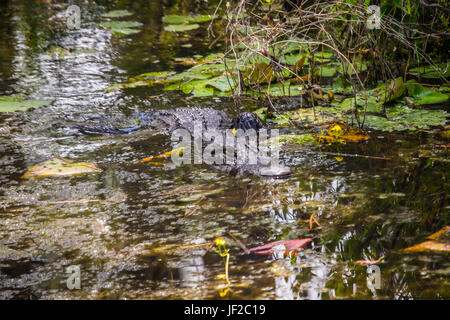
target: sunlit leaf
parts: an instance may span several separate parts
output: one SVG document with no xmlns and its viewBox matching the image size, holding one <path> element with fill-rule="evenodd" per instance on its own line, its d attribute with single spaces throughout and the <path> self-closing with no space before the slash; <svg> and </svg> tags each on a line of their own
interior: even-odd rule
<svg viewBox="0 0 450 320">
<path fill-rule="evenodd" d="M 132 13 L 127 10 L 115 10 L 111 11 L 102 15 L 103 17 L 112 18 L 124 17 L 132 15 L 134 13 Z"/>
<path fill-rule="evenodd" d="M 173 32 L 183 32 L 192 30 L 196 29 L 200 27 L 200 25 L 196 24 L 172 24 L 164 27 L 165 32 L 166 31 Z"/>
<path fill-rule="evenodd" d="M 438 240 L 449 233 L 450 233 L 450 226 L 445 226 L 440 230 L 427 237 L 427 239 L 432 240 Z"/>
<path fill-rule="evenodd" d="M 438 71 L 434 68 L 430 66 L 425 66 L 409 69 L 409 73 L 413 75 L 422 77 L 423 78 L 440 78 L 442 73 L 443 78 L 444 77 L 449 77 L 450 75 L 450 63 L 445 63 L 437 65 L 437 66 Z"/>
<path fill-rule="evenodd" d="M 206 22 L 212 20 L 213 16 L 211 15 L 198 15 L 192 16 L 172 15 L 167 15 L 162 18 L 162 22 L 169 24 L 182 24 L 199 23 Z"/>
<path fill-rule="evenodd" d="M 83 162 L 75 162 L 71 160 L 58 157 L 55 157 L 51 159 L 39 164 L 33 166 L 29 168 L 27 172 L 21 177 L 25 179 L 34 177 L 38 178 L 54 176 L 72 176 L 81 174 L 102 172 L 102 171 L 97 165 L 93 163 Z"/>
<path fill-rule="evenodd" d="M 409 80 L 407 84 L 408 93 L 412 98 L 413 103 L 417 105 L 426 104 L 440 103 L 445 101 L 449 99 L 450 95 L 442 93 L 437 90 L 433 88 L 424 87 L 413 80 Z"/>
<path fill-rule="evenodd" d="M 139 22 L 133 21 L 110 21 L 106 22 L 101 22 L 100 25 L 101 26 L 109 30 L 113 33 L 117 35 L 128 35 L 140 32 L 140 30 L 134 28 L 138 28 L 142 26 L 143 24 Z"/>
<path fill-rule="evenodd" d="M 448 243 L 439 242 L 435 241 L 426 241 L 417 245 L 404 249 L 400 251 L 407 252 L 450 252 L 450 244 Z"/>
<path fill-rule="evenodd" d="M 15 96 L 0 96 L 0 112 L 6 112 L 25 111 L 32 108 L 38 108 L 44 106 L 49 105 L 53 102 L 49 100 L 25 100 L 19 97 Z"/>
</svg>

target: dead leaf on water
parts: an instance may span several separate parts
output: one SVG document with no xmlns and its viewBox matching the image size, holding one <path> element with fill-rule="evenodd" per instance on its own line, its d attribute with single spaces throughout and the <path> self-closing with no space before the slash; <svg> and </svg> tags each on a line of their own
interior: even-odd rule
<svg viewBox="0 0 450 320">
<path fill-rule="evenodd" d="M 441 242 L 433 241 L 426 241 L 414 246 L 404 249 L 400 250 L 403 252 L 450 252 L 450 244 Z"/>
<path fill-rule="evenodd" d="M 445 226 L 440 230 L 427 237 L 427 239 L 432 240 L 438 240 L 439 238 L 450 230 L 450 226 Z"/>
<path fill-rule="evenodd" d="M 403 252 L 450 252 L 450 244 L 446 239 L 447 234 L 450 230 L 450 226 L 446 226 L 426 238 L 432 241 L 426 241 L 414 246 L 400 250 Z"/>
<path fill-rule="evenodd" d="M 95 163 L 83 162 L 75 162 L 72 160 L 59 157 L 55 157 L 39 164 L 30 167 L 26 173 L 21 177 L 24 179 L 35 177 L 38 178 L 54 176 L 72 176 L 81 174 L 103 172 Z"/>
</svg>

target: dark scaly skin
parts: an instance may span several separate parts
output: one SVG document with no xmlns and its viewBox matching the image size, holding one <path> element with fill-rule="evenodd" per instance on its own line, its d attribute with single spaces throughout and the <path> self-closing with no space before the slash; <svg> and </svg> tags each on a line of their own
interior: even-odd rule
<svg viewBox="0 0 450 320">
<path fill-rule="evenodd" d="M 252 113 L 247 112 L 239 114 L 234 120 L 230 119 L 223 111 L 219 111 L 211 108 L 178 108 L 170 110 L 158 110 L 140 113 L 137 118 L 138 120 L 138 125 L 126 128 L 117 128 L 109 126 L 99 127 L 90 127 L 78 125 L 75 127 L 85 134 L 98 133 L 123 134 L 135 131 L 142 128 L 164 131 L 168 134 L 177 129 L 182 128 L 188 130 L 193 137 L 194 131 L 194 121 L 201 121 L 203 130 L 214 129 L 219 129 L 225 137 L 226 129 L 241 129 L 245 131 L 251 129 L 259 130 L 265 128 L 259 117 Z M 245 172 L 258 175 L 273 177 L 282 177 L 290 174 L 290 169 L 282 165 L 275 167 L 271 167 L 260 164 L 239 164 L 235 161 L 229 165 L 224 159 L 223 164 L 215 164 L 214 167 L 220 170 L 239 175 Z"/>
</svg>

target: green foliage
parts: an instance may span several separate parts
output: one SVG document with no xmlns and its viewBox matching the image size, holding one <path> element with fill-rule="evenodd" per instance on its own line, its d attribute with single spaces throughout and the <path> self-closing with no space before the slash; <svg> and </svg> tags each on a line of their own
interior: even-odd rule
<svg viewBox="0 0 450 320">
<path fill-rule="evenodd" d="M 410 80 L 407 84 L 407 89 L 409 94 L 412 98 L 412 101 L 417 105 L 427 104 L 440 103 L 445 101 L 449 99 L 449 95 L 442 93 L 437 90 L 433 88 L 423 86 L 419 84 L 414 80 Z"/>
<path fill-rule="evenodd" d="M 166 31 L 173 32 L 183 32 L 197 29 L 201 26 L 197 24 L 171 24 L 173 25 L 168 25 L 164 27 L 165 32 Z"/>
<path fill-rule="evenodd" d="M 140 28 L 143 24 L 139 22 L 133 21 L 109 21 L 107 22 L 101 22 L 100 25 L 101 26 L 111 31 L 113 34 L 118 35 L 128 35 L 140 32 L 140 30 L 135 28 Z"/>
<path fill-rule="evenodd" d="M 132 13 L 127 10 L 114 10 L 112 11 L 111 11 L 102 15 L 103 17 L 110 18 L 116 18 L 130 16 L 134 13 Z"/>
<path fill-rule="evenodd" d="M 26 100 L 17 96 L 0 96 L 0 112 L 7 112 L 24 111 L 28 110 L 32 108 L 38 108 L 53 103 L 49 100 Z"/>
</svg>

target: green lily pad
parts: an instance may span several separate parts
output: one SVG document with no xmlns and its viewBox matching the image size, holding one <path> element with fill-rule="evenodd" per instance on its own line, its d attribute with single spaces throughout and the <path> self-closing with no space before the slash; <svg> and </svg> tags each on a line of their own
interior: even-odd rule
<svg viewBox="0 0 450 320">
<path fill-rule="evenodd" d="M 345 63 L 339 67 L 339 71 L 343 74 L 345 73 L 351 75 L 362 72 L 367 70 L 367 64 L 359 59 L 357 59 L 354 64 L 353 66 L 347 63 Z M 354 66 L 354 70 L 353 68 Z"/>
<path fill-rule="evenodd" d="M 0 96 L 0 112 L 6 112 L 25 111 L 32 108 L 38 108 L 53 103 L 49 100 L 25 100 L 16 96 Z"/>
<path fill-rule="evenodd" d="M 449 114 L 442 110 L 416 110 L 405 108 L 403 113 L 391 119 L 392 114 L 387 111 L 387 114 L 390 119 L 377 116 L 367 115 L 365 124 L 372 129 L 390 132 L 395 131 L 403 131 L 408 130 L 413 131 L 419 129 L 428 129 L 431 127 L 436 126 L 445 125 L 447 115 Z"/>
<path fill-rule="evenodd" d="M 207 84 L 207 85 L 223 92 L 226 92 L 231 90 L 236 87 L 236 83 L 235 79 L 226 75 L 222 75 L 220 76 L 209 80 Z"/>
<path fill-rule="evenodd" d="M 130 16 L 134 13 L 132 13 L 127 10 L 114 10 L 112 11 L 111 11 L 102 15 L 103 17 L 112 18 L 116 18 Z"/>
<path fill-rule="evenodd" d="M 211 15 L 198 15 L 192 16 L 172 15 L 167 15 L 162 18 L 162 22 L 169 24 L 180 24 L 199 23 L 206 22 L 212 20 L 213 16 Z"/>
<path fill-rule="evenodd" d="M 172 24 L 164 27 L 165 32 L 166 31 L 173 32 L 183 32 L 187 31 L 194 30 L 200 27 L 200 25 L 196 24 Z"/>
<path fill-rule="evenodd" d="M 445 101 L 449 99 L 449 94 L 442 93 L 437 90 L 433 88 L 425 87 L 419 84 L 413 80 L 409 80 L 407 84 L 408 93 L 412 97 L 412 101 L 417 105 L 427 104 L 440 103 Z"/>
<path fill-rule="evenodd" d="M 168 77 L 174 74 L 176 72 L 163 71 L 161 72 L 154 72 L 144 73 L 131 78 L 127 82 L 123 83 L 114 84 L 110 86 L 105 90 L 108 92 L 112 92 L 123 89 L 128 88 L 133 88 L 141 86 L 148 86 L 153 85 L 162 81 Z"/>
<path fill-rule="evenodd" d="M 332 77 L 336 74 L 339 69 L 339 65 L 335 64 L 324 64 L 326 65 L 321 65 L 317 70 L 319 76 L 322 77 Z"/>
<path fill-rule="evenodd" d="M 114 34 L 119 35 L 128 35 L 140 32 L 140 30 L 135 28 L 141 27 L 143 24 L 139 22 L 133 21 L 110 21 L 108 22 L 101 22 L 100 25 L 101 26 L 109 30 Z"/>
<path fill-rule="evenodd" d="M 416 76 L 420 76 L 419 75 L 423 78 L 440 78 L 441 74 L 434 69 L 433 67 L 429 66 L 421 66 L 423 67 L 418 67 L 410 69 L 409 68 L 409 73 Z M 438 68 L 441 72 L 443 77 L 449 77 L 450 75 L 450 63 L 445 63 L 447 64 L 438 64 L 437 66 Z"/>
<path fill-rule="evenodd" d="M 316 144 L 317 142 L 316 138 L 311 134 L 302 134 L 298 135 L 280 135 L 275 139 L 270 139 L 269 144 L 273 143 L 278 144 L 288 144 L 305 145 Z"/>
<path fill-rule="evenodd" d="M 366 95 L 363 93 L 358 93 L 356 96 L 356 104 L 363 108 L 366 102 L 367 97 L 367 105 L 366 112 L 382 112 L 382 106 L 386 103 L 394 100 L 400 97 L 404 94 L 406 88 L 401 77 L 394 79 L 389 81 L 387 85 L 384 82 L 374 89 L 366 91 Z M 343 111 L 347 111 L 353 108 L 355 104 L 355 100 L 353 97 L 345 99 L 340 103 L 334 103 L 332 104 Z"/>
<path fill-rule="evenodd" d="M 195 89 L 190 93 L 195 97 L 199 97 L 212 96 L 215 94 L 214 89 L 215 88 L 207 87 L 203 87 L 201 88 Z"/>
</svg>

